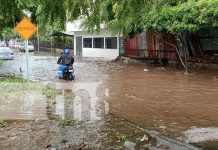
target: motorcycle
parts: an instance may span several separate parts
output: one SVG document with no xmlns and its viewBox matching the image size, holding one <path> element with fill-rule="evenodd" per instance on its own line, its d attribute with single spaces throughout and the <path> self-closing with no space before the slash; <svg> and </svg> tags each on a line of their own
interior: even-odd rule
<svg viewBox="0 0 218 150">
<path fill-rule="evenodd" d="M 64 69 L 63 78 L 63 79 L 72 81 L 73 80 L 75 79 L 74 71 L 73 66 L 68 66 Z M 58 71 L 59 76 L 61 73 L 62 75 L 62 71 Z"/>
</svg>

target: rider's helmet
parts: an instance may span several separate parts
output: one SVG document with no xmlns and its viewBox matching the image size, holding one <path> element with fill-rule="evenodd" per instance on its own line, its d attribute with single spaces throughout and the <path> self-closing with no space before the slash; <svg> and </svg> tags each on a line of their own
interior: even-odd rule
<svg viewBox="0 0 218 150">
<path fill-rule="evenodd" d="M 64 54 L 67 54 L 65 55 L 69 54 L 70 54 L 70 53 L 69 49 L 64 49 Z"/>
</svg>

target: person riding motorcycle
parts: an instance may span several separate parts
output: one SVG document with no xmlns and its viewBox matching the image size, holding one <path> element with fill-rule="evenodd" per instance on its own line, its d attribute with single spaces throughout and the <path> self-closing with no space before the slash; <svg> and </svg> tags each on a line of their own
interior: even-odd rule
<svg viewBox="0 0 218 150">
<path fill-rule="evenodd" d="M 68 68 L 66 67 L 73 66 L 74 60 L 74 59 L 70 54 L 70 53 L 69 49 L 65 49 L 64 48 L 63 53 L 59 58 L 57 62 L 57 64 L 60 64 L 58 68 L 59 73 L 58 75 L 59 79 L 62 79 L 64 76 L 64 71 Z"/>
</svg>

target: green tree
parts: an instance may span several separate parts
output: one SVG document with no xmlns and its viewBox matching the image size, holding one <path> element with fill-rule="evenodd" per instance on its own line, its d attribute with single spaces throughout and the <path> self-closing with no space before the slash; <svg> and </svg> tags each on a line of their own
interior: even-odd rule
<svg viewBox="0 0 218 150">
<path fill-rule="evenodd" d="M 51 26 L 55 26 L 59 29 L 64 29 L 66 22 L 76 20 L 79 16 L 83 16 L 85 19 L 83 24 L 85 28 L 91 31 L 95 29 L 99 30 L 102 23 L 106 24 L 109 30 L 114 33 L 121 33 L 125 36 L 129 36 L 130 37 L 144 30 L 152 29 L 156 30 L 169 32 L 178 35 L 183 31 L 195 31 L 207 27 L 217 27 L 218 0 L 121 0 L 60 0 L 11 0 L 9 4 L 7 0 L 2 0 L 0 3 L 1 4 L 0 13 L 1 24 L 8 25 L 10 26 L 15 16 L 22 16 L 24 9 L 29 15 L 33 22 L 42 27 Z M 6 8 L 13 8 L 6 11 L 5 11 Z"/>
<path fill-rule="evenodd" d="M 17 4 L 16 1 L 17 0 L 9 0 L 11 1 L 5 0 L 1 0 L 0 3 L 0 7 L 1 5 L 0 10 L 0 33 L 2 33 L 3 29 L 7 27 L 14 28 L 14 27 L 19 20 L 23 17 L 23 13 L 22 10 L 19 9 Z"/>
<path fill-rule="evenodd" d="M 144 30 L 152 29 L 154 30 L 168 32 L 174 34 L 177 38 L 178 43 L 180 48 L 180 53 L 178 51 L 178 53 L 179 57 L 181 52 L 182 53 L 184 54 L 186 59 L 188 52 L 187 44 L 185 44 L 185 34 L 188 32 L 192 32 L 197 31 L 204 28 L 217 28 L 218 26 L 218 8 L 217 10 L 218 4 L 218 0 L 189 0 L 189 1 L 181 3 L 177 3 L 176 5 L 172 5 L 166 4 L 159 8 L 158 9 L 153 5 L 143 18 L 143 22 Z M 180 56 L 180 58 L 180 59 L 187 72 L 187 64 L 185 65 Z"/>
<path fill-rule="evenodd" d="M 187 2 L 176 5 L 177 6 L 164 5 L 159 11 L 154 7 L 145 15 L 143 21 L 145 31 L 147 29 L 153 29 L 162 31 L 166 31 L 177 35 L 180 33 L 178 32 L 187 31 L 194 31 L 198 30 L 202 28 L 213 28 L 218 27 L 218 8 L 217 10 L 218 4 L 218 0 L 200 0 L 196 1 L 190 0 Z"/>
<path fill-rule="evenodd" d="M 40 0 L 17 0 L 17 5 L 18 5 L 20 9 L 25 10 L 29 12 L 30 17 L 34 23 L 43 25 L 47 25 L 48 24 L 52 26 L 53 24 L 57 25 L 61 28 L 64 29 L 65 26 L 67 21 L 72 20 L 70 21 L 77 19 L 80 15 L 84 14 L 88 15 L 88 11 L 91 6 L 90 3 L 92 2 L 89 0 Z"/>
<path fill-rule="evenodd" d="M 1 35 L 3 38 L 3 39 L 8 40 L 17 38 L 16 37 L 16 33 L 15 35 L 14 29 L 8 28 L 4 28 Z"/>
</svg>

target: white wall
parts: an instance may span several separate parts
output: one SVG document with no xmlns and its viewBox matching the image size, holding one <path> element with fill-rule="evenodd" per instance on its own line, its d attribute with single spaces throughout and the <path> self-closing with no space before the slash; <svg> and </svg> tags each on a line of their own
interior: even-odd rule
<svg viewBox="0 0 218 150">
<path fill-rule="evenodd" d="M 87 48 L 83 48 L 83 53 L 82 51 L 83 57 L 101 57 L 109 59 L 115 59 L 118 55 L 119 57 L 119 50 L 117 49 L 103 49 Z"/>
<path fill-rule="evenodd" d="M 117 37 L 117 49 L 109 49 L 95 48 L 82 48 L 82 52 L 83 57 L 101 57 L 109 59 L 115 59 L 118 55 L 119 57 L 119 36 L 114 36 L 109 33 L 105 30 L 101 30 L 99 33 L 91 34 L 85 31 L 80 31 L 74 32 L 75 36 L 75 37 L 82 36 L 82 38 L 88 38 L 103 37 L 103 38 L 108 37 Z M 83 47 L 83 39 L 82 40 L 82 47 Z M 76 53 L 76 46 L 75 47 L 75 55 Z M 105 46 L 105 41 L 104 44 Z M 75 44 L 76 45 L 76 41 Z M 93 47 L 93 44 L 92 45 Z"/>
</svg>

